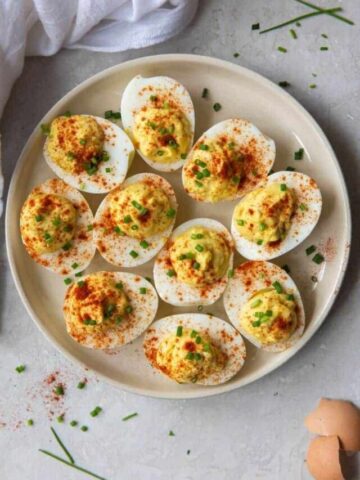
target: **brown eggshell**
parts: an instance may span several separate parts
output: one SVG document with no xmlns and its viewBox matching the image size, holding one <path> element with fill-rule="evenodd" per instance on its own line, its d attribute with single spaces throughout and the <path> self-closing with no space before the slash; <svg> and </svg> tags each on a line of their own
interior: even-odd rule
<svg viewBox="0 0 360 480">
<path fill-rule="evenodd" d="M 344 480 L 344 477 L 342 473 L 339 457 L 340 442 L 337 436 L 328 436 L 326 437 L 317 437 L 310 442 L 307 454 L 307 464 L 309 471 L 315 480 Z"/>
<path fill-rule="evenodd" d="M 360 410 L 350 402 L 341 400 L 334 400 L 322 398 L 319 403 L 316 409 L 307 416 L 305 420 L 305 425 L 310 432 L 326 436 L 331 435 L 335 435 L 339 437 L 341 443 L 341 447 L 345 450 L 352 451 L 360 451 Z"/>
</svg>

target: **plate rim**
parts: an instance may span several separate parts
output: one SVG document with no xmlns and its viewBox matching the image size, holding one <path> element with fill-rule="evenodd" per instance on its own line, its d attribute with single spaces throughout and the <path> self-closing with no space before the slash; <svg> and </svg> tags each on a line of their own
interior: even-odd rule
<svg viewBox="0 0 360 480">
<path fill-rule="evenodd" d="M 116 387 L 128 392 L 148 397 L 176 400 L 202 398 L 223 394 L 254 382 L 275 370 L 288 361 L 305 346 L 325 321 L 339 293 L 347 269 L 351 247 L 351 237 L 352 227 L 350 201 L 343 173 L 334 150 L 321 127 L 311 114 L 290 94 L 268 78 L 250 69 L 223 59 L 200 55 L 175 53 L 139 57 L 116 64 L 101 71 L 86 79 L 69 91 L 50 108 L 35 127 L 21 151 L 12 174 L 6 199 L 5 222 L 5 235 L 6 251 L 11 272 L 17 291 L 24 306 L 30 317 L 49 342 L 70 361 L 95 373 L 98 377 Z M 11 206 L 9 201 L 14 195 L 14 189 L 27 154 L 37 135 L 39 125 L 51 117 L 51 113 L 73 96 L 87 87 L 110 74 L 130 67 L 139 66 L 143 64 L 154 64 L 159 60 L 170 63 L 183 62 L 198 63 L 222 68 L 252 79 L 257 83 L 265 85 L 283 96 L 285 101 L 297 109 L 305 118 L 320 137 L 331 156 L 338 175 L 342 195 L 345 201 L 346 248 L 343 253 L 341 262 L 334 285 L 334 293 L 327 301 L 324 309 L 310 333 L 305 332 L 303 336 L 292 349 L 269 366 L 265 366 L 260 372 L 255 372 L 244 379 L 222 385 L 186 392 L 177 391 L 171 392 L 156 392 L 144 387 L 130 386 L 121 381 L 112 379 L 97 369 L 90 367 L 84 362 L 66 350 L 41 323 L 25 294 L 15 263 L 15 252 L 10 243 Z"/>
</svg>

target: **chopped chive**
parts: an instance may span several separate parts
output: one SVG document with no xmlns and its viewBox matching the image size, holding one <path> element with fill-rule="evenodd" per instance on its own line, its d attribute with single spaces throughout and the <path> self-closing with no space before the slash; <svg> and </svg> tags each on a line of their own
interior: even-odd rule
<svg viewBox="0 0 360 480">
<path fill-rule="evenodd" d="M 64 423 L 64 414 L 62 414 L 57 417 L 57 422 L 60 423 Z"/>
<path fill-rule="evenodd" d="M 84 389 L 86 385 L 86 382 L 79 382 L 77 386 L 78 389 Z"/>
<path fill-rule="evenodd" d="M 196 352 L 195 351 L 194 358 L 197 361 L 199 361 L 204 357 L 200 354 L 202 353 Z M 200 338 L 199 336 L 198 338 Z M 198 343 L 197 341 L 196 343 Z M 201 342 L 201 339 L 200 340 Z"/>
<path fill-rule="evenodd" d="M 168 435 L 171 436 L 175 436 L 175 433 L 171 430 L 170 430 Z"/>
<path fill-rule="evenodd" d="M 289 166 L 285 168 L 287 169 L 285 170 L 290 171 L 295 171 L 295 168 L 290 166 Z"/>
<path fill-rule="evenodd" d="M 288 265 L 286 264 L 284 264 L 281 268 L 289 274 L 290 273 L 290 269 Z"/>
<path fill-rule="evenodd" d="M 63 250 L 66 251 L 70 250 L 72 246 L 72 243 L 70 242 L 66 242 L 62 247 Z"/>
<path fill-rule="evenodd" d="M 187 454 L 188 456 L 191 452 L 191 450 L 187 450 Z"/>
<path fill-rule="evenodd" d="M 156 96 L 158 95 L 150 95 L 150 100 L 152 101 L 156 101 L 158 97 Z"/>
<path fill-rule="evenodd" d="M 63 115 L 63 116 L 68 117 L 70 117 L 72 115 L 71 111 L 68 110 L 64 112 Z"/>
<path fill-rule="evenodd" d="M 324 34 L 323 32 L 321 35 L 321 36 L 326 39 L 328 39 L 328 35 Z"/>
<path fill-rule="evenodd" d="M 128 223 L 127 224 L 132 222 L 132 217 L 130 215 L 126 215 L 123 219 L 124 223 Z"/>
<path fill-rule="evenodd" d="M 195 270 L 199 270 L 201 265 L 199 264 L 201 263 L 195 262 L 194 261 L 193 265 L 192 265 Z"/>
<path fill-rule="evenodd" d="M 115 284 L 115 288 L 119 289 L 119 290 L 123 289 L 123 283 L 121 282 L 119 282 Z"/>
<path fill-rule="evenodd" d="M 26 366 L 23 364 L 22 364 L 18 366 L 14 369 L 18 372 L 16 373 L 21 373 L 25 371 L 26 370 Z"/>
<path fill-rule="evenodd" d="M 130 305 L 129 305 L 125 308 L 125 312 L 128 314 L 132 313 L 133 311 L 133 307 Z"/>
<path fill-rule="evenodd" d="M 240 226 L 244 226 L 246 222 L 244 221 L 246 220 L 240 219 L 238 221 L 237 219 L 237 224 Z"/>
<path fill-rule="evenodd" d="M 157 153 L 158 156 L 163 156 L 164 155 L 164 151 L 162 150 L 158 150 Z"/>
<path fill-rule="evenodd" d="M 87 226 L 87 230 L 90 231 L 92 231 L 94 227 L 93 226 L 92 224 L 88 224 Z"/>
<path fill-rule="evenodd" d="M 107 167 L 105 169 L 106 173 L 109 173 L 113 170 L 111 168 Z"/>
<path fill-rule="evenodd" d="M 50 126 L 47 124 L 41 124 L 40 127 L 43 134 L 44 135 L 46 136 L 49 135 L 50 131 Z"/>
<path fill-rule="evenodd" d="M 211 175 L 210 171 L 206 168 L 202 171 L 203 176 L 206 177 L 210 177 Z"/>
<path fill-rule="evenodd" d="M 35 218 L 36 222 L 40 222 L 45 218 L 41 215 L 36 215 Z"/>
<path fill-rule="evenodd" d="M 256 321 L 252 321 L 251 323 L 253 327 L 259 327 L 261 325 L 261 321 L 259 320 L 254 320 Z"/>
<path fill-rule="evenodd" d="M 62 441 L 57 433 L 53 427 L 50 427 L 50 429 L 54 436 L 57 442 L 69 460 L 73 465 L 75 462 L 72 456 Z"/>
<path fill-rule="evenodd" d="M 85 285 L 85 281 L 81 280 L 77 282 L 77 285 L 81 288 Z"/>
<path fill-rule="evenodd" d="M 190 336 L 191 338 L 195 338 L 197 336 L 198 332 L 196 330 L 192 330 Z"/>
<path fill-rule="evenodd" d="M 191 234 L 191 239 L 200 239 L 204 238 L 204 235 L 202 234 Z"/>
<path fill-rule="evenodd" d="M 259 230 L 262 231 L 266 230 L 267 226 L 265 222 L 260 222 L 259 226 Z"/>
<path fill-rule="evenodd" d="M 251 29 L 254 30 L 259 30 L 260 28 L 260 23 L 255 23 L 254 25 L 253 23 Z"/>
<path fill-rule="evenodd" d="M 288 301 L 295 301 L 295 298 L 293 294 L 288 294 L 286 298 L 287 298 Z"/>
<path fill-rule="evenodd" d="M 174 274 L 176 274 L 174 270 L 171 269 L 167 271 L 167 276 L 172 277 L 176 275 Z"/>
<path fill-rule="evenodd" d="M 252 309 L 253 308 L 256 308 L 262 304 L 262 300 L 261 299 L 257 299 L 250 305 Z"/>
<path fill-rule="evenodd" d="M 278 51 L 282 53 L 286 53 L 287 51 L 288 50 L 284 47 L 280 46 L 277 48 Z"/>
<path fill-rule="evenodd" d="M 231 179 L 234 184 L 238 184 L 240 180 L 240 177 L 238 176 L 233 176 Z"/>
<path fill-rule="evenodd" d="M 301 203 L 299 206 L 300 210 L 305 211 L 309 210 L 307 209 L 309 208 L 305 205 L 307 204 Z"/>
<path fill-rule="evenodd" d="M 278 281 L 276 281 L 272 283 L 272 285 L 278 294 L 281 294 L 283 291 L 283 289 L 281 285 Z"/>
<path fill-rule="evenodd" d="M 141 240 L 143 241 L 139 241 L 141 242 L 139 243 L 141 247 L 145 249 L 149 247 L 149 243 L 145 240 Z"/>
<path fill-rule="evenodd" d="M 71 265 L 72 270 L 73 269 L 75 269 L 79 267 L 79 264 L 75 262 Z"/>
<path fill-rule="evenodd" d="M 126 421 L 131 419 L 139 415 L 137 414 L 139 413 L 135 412 L 133 413 L 128 415 L 122 418 L 122 421 Z"/>
<path fill-rule="evenodd" d="M 203 252 L 204 250 L 204 249 L 203 245 L 197 244 L 195 247 L 195 249 L 199 252 Z"/>
<path fill-rule="evenodd" d="M 182 326 L 178 326 L 177 328 L 176 335 L 177 337 L 181 337 L 183 333 L 183 328 Z"/>
<path fill-rule="evenodd" d="M 62 385 L 60 384 L 56 386 L 53 391 L 54 391 L 55 394 L 61 396 L 65 394 L 64 389 Z"/>
<path fill-rule="evenodd" d="M 78 425 L 78 421 L 74 420 L 73 419 L 70 423 L 70 426 L 74 427 Z"/>
<path fill-rule="evenodd" d="M 234 276 L 234 269 L 229 269 L 227 275 L 228 278 L 233 278 Z"/>
<path fill-rule="evenodd" d="M 65 285 L 68 285 L 72 283 L 72 279 L 68 277 L 69 278 L 65 278 L 64 281 Z"/>
<path fill-rule="evenodd" d="M 195 183 L 197 187 L 202 187 L 203 185 L 204 184 L 200 182 L 196 180 L 195 179 Z"/>
<path fill-rule="evenodd" d="M 200 168 L 205 168 L 207 164 L 204 162 L 198 159 L 194 161 L 196 162 L 195 163 L 196 165 L 202 167 Z"/>
<path fill-rule="evenodd" d="M 134 230 L 134 231 L 139 229 L 139 226 L 135 224 L 131 226 L 131 229 Z"/>
<path fill-rule="evenodd" d="M 27 422 L 28 427 L 29 426 L 33 426 L 34 424 L 34 423 L 33 419 L 28 419 Z"/>
<path fill-rule="evenodd" d="M 308 256 L 312 254 L 314 251 L 315 253 L 316 247 L 314 245 L 310 245 L 312 246 L 307 247 L 305 251 Z"/>
<path fill-rule="evenodd" d="M 115 226 L 113 229 L 113 231 L 119 235 L 124 236 L 125 234 L 121 229 L 119 226 Z"/>
<path fill-rule="evenodd" d="M 221 110 L 222 107 L 220 103 L 216 102 L 213 106 L 214 111 L 217 112 L 220 110 Z"/>
<path fill-rule="evenodd" d="M 186 153 L 181 153 L 180 158 L 184 160 L 185 158 L 186 160 L 187 154 Z"/>
<path fill-rule="evenodd" d="M 100 412 L 101 413 L 102 412 L 102 408 L 100 406 L 96 406 L 90 413 L 91 416 L 94 417 L 98 416 Z"/>
<path fill-rule="evenodd" d="M 145 287 L 141 287 L 139 290 L 140 294 L 146 294 L 147 293 L 147 289 Z"/>
<path fill-rule="evenodd" d="M 313 83 L 314 84 L 310 84 L 309 87 L 310 89 L 314 89 L 317 88 L 317 85 Z"/>
<path fill-rule="evenodd" d="M 263 244 L 263 240 L 259 240 L 261 239 L 257 240 L 256 244 L 257 242 L 257 245 L 262 245 Z"/>
<path fill-rule="evenodd" d="M 282 81 L 278 82 L 278 85 L 283 88 L 287 88 L 291 86 L 291 84 L 287 81 Z"/>
<path fill-rule="evenodd" d="M 299 150 L 294 152 L 294 160 L 302 160 L 304 155 L 304 148 L 299 148 Z"/>
<path fill-rule="evenodd" d="M 84 425 L 80 427 L 81 431 L 85 432 L 88 431 L 88 426 Z"/>
<path fill-rule="evenodd" d="M 197 172 L 196 174 L 196 178 L 199 180 L 203 179 L 204 176 L 202 172 Z"/>
<path fill-rule="evenodd" d="M 79 143 L 82 145 L 86 145 L 86 139 L 80 139 Z"/>
<path fill-rule="evenodd" d="M 329 48 L 325 46 L 321 46 L 323 47 L 320 47 L 320 51 L 325 51 L 329 50 Z"/>
<path fill-rule="evenodd" d="M 238 58 L 240 54 L 237 52 L 236 51 L 233 55 L 234 58 Z"/>
<path fill-rule="evenodd" d="M 294 29 L 290 29 L 290 33 L 293 39 L 297 39 L 297 35 L 295 30 Z"/>
<path fill-rule="evenodd" d="M 321 264 L 325 259 L 323 255 L 319 253 L 316 253 L 314 257 L 313 256 L 312 261 L 316 263 L 317 264 Z"/>
<path fill-rule="evenodd" d="M 173 218 L 176 214 L 176 210 L 172 208 L 171 208 L 166 212 L 166 216 L 170 218 Z"/>
<path fill-rule="evenodd" d="M 285 184 L 281 184 L 280 186 L 280 190 L 283 191 L 287 191 L 287 185 Z"/>
<path fill-rule="evenodd" d="M 131 250 L 129 253 L 130 256 L 135 259 L 136 258 L 140 255 L 136 252 L 137 251 Z"/>
<path fill-rule="evenodd" d="M 105 478 L 98 475 L 80 466 L 74 464 L 54 454 L 53 453 L 43 449 L 39 449 L 40 452 L 52 458 L 57 460 L 62 463 L 71 467 L 88 475 L 99 480 L 106 480 Z"/>
<path fill-rule="evenodd" d="M 209 150 L 209 146 L 205 144 L 200 144 L 199 147 L 200 150 L 207 151 Z"/>
<path fill-rule="evenodd" d="M 209 92 L 208 88 L 203 88 L 202 94 L 201 97 L 203 98 L 207 98 L 209 93 Z"/>
</svg>

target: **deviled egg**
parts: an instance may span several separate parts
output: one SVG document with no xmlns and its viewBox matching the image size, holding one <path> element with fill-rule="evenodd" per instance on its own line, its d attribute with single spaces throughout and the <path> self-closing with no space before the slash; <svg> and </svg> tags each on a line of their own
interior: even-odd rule
<svg viewBox="0 0 360 480">
<path fill-rule="evenodd" d="M 144 343 L 145 354 L 151 366 L 164 374 L 171 379 L 179 383 L 194 383 L 202 385 L 216 385 L 226 382 L 240 371 L 245 361 L 246 351 L 242 337 L 232 326 L 220 319 L 210 315 L 189 313 L 169 316 L 155 322 L 146 332 Z"/>
<path fill-rule="evenodd" d="M 50 168 L 67 183 L 77 189 L 91 193 L 107 193 L 123 182 L 135 153 L 131 140 L 121 128 L 110 121 L 103 118 L 90 115 L 63 115 L 54 119 L 48 127 L 47 136 L 44 147 L 44 156 Z"/>
<path fill-rule="evenodd" d="M 83 346 L 95 349 L 107 349 L 119 347 L 133 340 L 143 333 L 155 317 L 158 305 L 158 297 L 151 283 L 141 276 L 129 273 L 117 272 L 107 272 L 101 271 L 82 277 L 80 281 L 71 285 L 67 290 L 65 298 L 63 310 L 68 334 L 77 342 Z"/>
<path fill-rule="evenodd" d="M 208 305 L 213 303 L 222 295 L 232 271 L 233 259 L 233 243 L 230 233 L 221 223 L 209 218 L 198 218 L 186 222 L 175 229 L 170 239 L 156 259 L 154 266 L 154 281 L 159 295 L 165 302 L 177 306 Z"/>
<path fill-rule="evenodd" d="M 283 269 L 272 263 L 263 261 L 248 261 L 235 268 L 233 276 L 230 280 L 224 294 L 224 304 L 227 315 L 232 323 L 248 340 L 259 348 L 272 352 L 280 352 L 294 345 L 303 333 L 305 325 L 305 314 L 300 294 L 293 280 Z"/>
<path fill-rule="evenodd" d="M 122 185 L 107 195 L 96 212 L 94 230 L 94 239 L 99 252 L 109 263 L 123 267 L 134 267 L 145 263 L 156 255 L 170 236 L 174 225 L 178 206 L 173 188 L 164 178 L 152 173 L 141 173 L 128 178 Z"/>
<path fill-rule="evenodd" d="M 185 191 L 193 198 L 198 201 L 209 202 L 213 203 L 224 200 L 232 200 L 242 196 L 264 182 L 273 165 L 275 158 L 275 145 L 274 141 L 262 134 L 256 126 L 245 120 L 236 118 L 223 121 L 213 126 L 204 133 L 197 141 L 187 157 L 182 173 L 182 180 Z"/>
<path fill-rule="evenodd" d="M 173 171 L 181 167 L 192 145 L 195 126 L 195 120 L 194 109 L 191 98 L 186 88 L 177 81 L 169 77 L 160 76 L 145 78 L 138 75 L 129 82 L 123 94 L 121 102 L 121 110 L 123 126 L 131 137 L 140 156 L 153 168 L 160 171 Z"/>
<path fill-rule="evenodd" d="M 237 251 L 247 259 L 258 260 L 268 260 L 279 256 L 293 249 L 308 237 L 318 222 L 321 213 L 322 205 L 321 193 L 315 181 L 303 173 L 288 171 L 282 171 L 270 175 L 265 184 L 247 194 L 236 206 L 233 213 L 231 229 Z"/>
<path fill-rule="evenodd" d="M 21 210 L 20 217 L 20 230 L 22 241 L 28 253 L 37 263 L 54 272 L 63 275 L 80 272 L 88 266 L 94 255 L 96 250 L 93 240 L 93 214 L 83 195 L 75 189 L 59 179 L 53 178 L 34 188 L 27 198 Z"/>
</svg>

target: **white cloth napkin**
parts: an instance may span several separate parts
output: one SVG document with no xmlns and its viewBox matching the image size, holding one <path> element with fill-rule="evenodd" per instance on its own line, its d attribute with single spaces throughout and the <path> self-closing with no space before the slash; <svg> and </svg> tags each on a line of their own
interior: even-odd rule
<svg viewBox="0 0 360 480">
<path fill-rule="evenodd" d="M 179 33 L 192 19 L 196 12 L 198 0 L 0 0 L 0 118 L 12 86 L 16 79 L 22 72 L 25 55 L 53 55 L 62 48 L 78 48 L 96 51 L 114 52 L 143 47 L 159 43 Z M 1 174 L 1 149 L 0 152 L 0 216 L 2 211 L 1 201 L 3 180 Z"/>
</svg>

